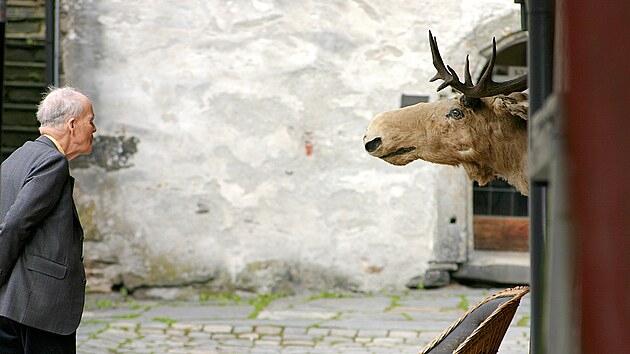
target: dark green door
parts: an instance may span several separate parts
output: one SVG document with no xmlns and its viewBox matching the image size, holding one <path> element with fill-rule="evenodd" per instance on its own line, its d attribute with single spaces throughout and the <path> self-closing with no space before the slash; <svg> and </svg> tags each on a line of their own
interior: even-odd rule
<svg viewBox="0 0 630 354">
<path fill-rule="evenodd" d="M 35 116 L 37 105 L 47 87 L 46 76 L 47 59 L 46 50 L 46 14 L 45 1 L 9 1 L 7 3 L 7 16 L 5 46 L 3 102 L 1 153 L 3 159 L 26 141 L 35 139 L 38 135 L 38 123 Z"/>
</svg>

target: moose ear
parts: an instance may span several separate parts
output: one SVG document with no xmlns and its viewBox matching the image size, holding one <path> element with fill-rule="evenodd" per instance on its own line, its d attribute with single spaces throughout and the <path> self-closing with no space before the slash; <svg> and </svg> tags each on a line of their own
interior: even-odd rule
<svg viewBox="0 0 630 354">
<path fill-rule="evenodd" d="M 528 110 L 529 106 L 528 99 L 528 94 L 520 92 L 516 92 L 506 96 L 499 95 L 494 97 L 494 101 L 492 105 L 494 109 L 497 113 L 507 113 L 513 116 L 520 118 L 524 120 L 528 120 Z"/>
</svg>

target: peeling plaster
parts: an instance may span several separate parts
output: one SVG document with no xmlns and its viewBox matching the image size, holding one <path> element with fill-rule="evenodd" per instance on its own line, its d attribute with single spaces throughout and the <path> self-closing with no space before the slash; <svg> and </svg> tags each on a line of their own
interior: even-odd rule
<svg viewBox="0 0 630 354">
<path fill-rule="evenodd" d="M 131 157 L 138 152 L 139 139 L 135 137 L 115 136 L 105 136 L 99 135 L 94 138 L 92 155 L 84 155 L 72 161 L 71 168 L 87 168 L 91 166 L 97 166 L 109 171 L 114 171 L 134 166 L 130 162 Z"/>
</svg>

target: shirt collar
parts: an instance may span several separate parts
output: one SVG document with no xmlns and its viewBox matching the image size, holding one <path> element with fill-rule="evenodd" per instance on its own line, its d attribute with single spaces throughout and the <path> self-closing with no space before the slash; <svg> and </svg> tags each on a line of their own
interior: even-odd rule
<svg viewBox="0 0 630 354">
<path fill-rule="evenodd" d="M 65 152 L 61 146 L 55 138 L 47 134 L 43 134 L 43 136 L 44 136 L 51 140 L 59 151 L 65 156 Z"/>
</svg>

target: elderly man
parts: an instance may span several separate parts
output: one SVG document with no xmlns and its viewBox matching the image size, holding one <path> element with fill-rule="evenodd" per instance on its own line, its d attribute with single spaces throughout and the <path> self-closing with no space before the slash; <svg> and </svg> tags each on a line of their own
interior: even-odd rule
<svg viewBox="0 0 630 354">
<path fill-rule="evenodd" d="M 96 130 L 92 105 L 89 99 L 74 88 L 52 88 L 39 105 L 37 113 L 41 136 L 34 141 L 27 142 L 7 158 L 1 165 L 0 226 L 0 353 L 76 353 L 76 331 L 82 315 L 86 280 L 82 259 L 83 232 L 73 200 L 74 179 L 69 175 L 68 161 L 82 154 L 92 153 L 93 134 Z"/>
</svg>

